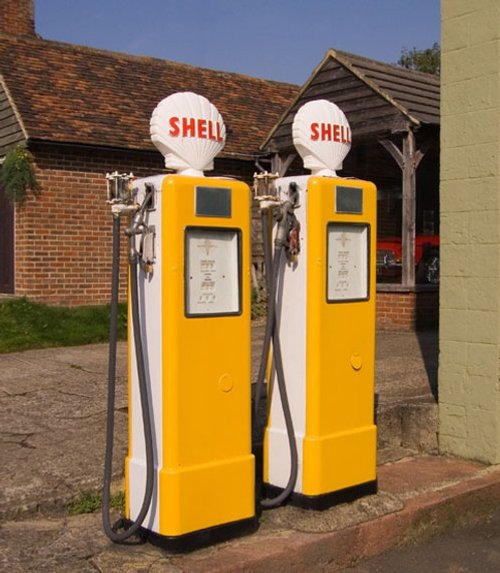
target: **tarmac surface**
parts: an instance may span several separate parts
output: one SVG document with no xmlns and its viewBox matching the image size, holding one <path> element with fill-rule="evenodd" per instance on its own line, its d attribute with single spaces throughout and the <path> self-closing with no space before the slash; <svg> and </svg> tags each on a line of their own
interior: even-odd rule
<svg viewBox="0 0 500 573">
<path fill-rule="evenodd" d="M 173 555 L 151 545 L 114 546 L 102 532 L 100 512 L 70 517 L 67 504 L 101 488 L 104 447 L 107 371 L 107 344 L 37 350 L 0 355 L 0 398 L 2 410 L 0 421 L 0 570 L 12 572 L 46 571 L 79 572 L 150 571 L 181 572 L 336 571 L 420 535 L 488 516 L 500 499 L 500 467 L 437 456 L 437 333 L 432 331 L 419 333 L 383 331 L 377 333 L 376 386 L 376 415 L 379 437 L 379 493 L 319 513 L 288 506 L 263 512 L 257 533 L 185 555 Z M 119 343 L 115 443 L 115 488 L 120 491 L 127 437 L 126 344 Z M 262 333 L 262 325 L 253 325 L 254 375 Z"/>
<path fill-rule="evenodd" d="M 405 547 L 392 550 L 382 555 L 367 560 L 351 568 L 346 569 L 341 573 L 377 573 L 398 572 L 404 569 L 404 573 L 441 573 L 445 572 L 454 573 L 498 573 L 500 569 L 500 508 L 495 514 L 478 523 L 444 533 L 425 541 Z"/>
</svg>

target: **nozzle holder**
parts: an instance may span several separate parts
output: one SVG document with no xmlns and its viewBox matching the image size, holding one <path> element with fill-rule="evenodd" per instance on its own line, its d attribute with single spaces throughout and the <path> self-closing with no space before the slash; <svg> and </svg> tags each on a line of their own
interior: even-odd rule
<svg viewBox="0 0 500 573">
<path fill-rule="evenodd" d="M 115 172 L 106 174 L 107 186 L 107 204 L 114 204 L 118 203 L 122 204 L 130 204 L 131 200 L 131 183 L 134 178 L 133 173 L 123 173 L 121 174 L 116 171 Z"/>
<path fill-rule="evenodd" d="M 260 173 L 254 173 L 254 179 L 253 190 L 255 199 L 260 202 L 262 209 L 266 205 L 272 204 L 280 202 L 278 194 L 278 189 L 276 188 L 275 181 L 279 176 L 279 174 L 266 172 Z"/>
</svg>

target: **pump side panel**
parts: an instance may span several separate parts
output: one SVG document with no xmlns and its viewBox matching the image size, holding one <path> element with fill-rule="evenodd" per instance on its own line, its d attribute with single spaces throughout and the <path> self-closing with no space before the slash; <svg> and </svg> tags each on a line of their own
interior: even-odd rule
<svg viewBox="0 0 500 573">
<path fill-rule="evenodd" d="M 162 233 L 162 195 L 160 191 L 164 175 L 136 181 L 133 188 L 139 202 L 143 201 L 145 194 L 145 182 L 155 185 L 154 209 L 146 213 L 145 222 L 156 232 L 156 262 L 152 273 L 146 273 L 141 267 L 138 272 L 139 313 L 140 317 L 147 385 L 149 389 L 151 419 L 153 423 L 153 448 L 155 464 L 155 483 L 150 510 L 144 522 L 144 526 L 153 531 L 158 531 L 159 525 L 158 502 L 158 472 L 162 465 L 162 407 L 162 334 L 161 312 L 162 302 L 162 247 L 158 239 Z M 129 425 L 129 450 L 125 466 L 126 492 L 126 515 L 130 520 L 135 520 L 140 511 L 143 501 L 146 482 L 146 455 L 140 394 L 137 373 L 132 321 L 129 301 L 128 334 Z M 140 250 L 140 239 L 136 236 L 136 248 Z"/>
<path fill-rule="evenodd" d="M 306 435 L 304 442 L 303 495 L 315 496 L 374 481 L 376 477 L 376 428 L 374 424 L 375 303 L 376 201 L 376 190 L 374 185 L 366 181 L 311 177 L 308 187 L 308 249 L 307 350 Z M 368 299 L 359 301 L 327 301 L 328 225 L 333 223 L 351 223 L 369 226 L 369 250 Z M 355 214 L 340 214 L 336 212 L 335 197 L 337 186 L 362 188 L 363 212 Z"/>
<path fill-rule="evenodd" d="M 163 387 L 163 467 L 160 473 L 160 535 L 176 536 L 254 517 L 254 459 L 251 453 L 250 386 L 250 196 L 248 186 L 238 181 L 172 175 L 165 178 L 162 189 L 163 203 L 162 237 L 163 261 L 162 323 Z M 241 313 L 224 316 L 186 316 L 185 285 L 191 279 L 186 274 L 186 232 L 192 227 L 211 230 L 237 230 L 240 243 Z M 226 188 L 231 189 L 231 216 L 197 216 L 195 212 L 195 190 L 196 186 Z"/>
<path fill-rule="evenodd" d="M 300 492 L 302 488 L 302 442 L 305 432 L 306 344 L 307 260 L 308 256 L 307 235 L 307 183 L 310 176 L 301 176 L 280 178 L 275 181 L 280 193 L 281 200 L 287 200 L 289 183 L 296 183 L 299 188 L 299 206 L 294 212 L 300 224 L 300 253 L 294 261 L 288 261 L 284 254 L 281 263 L 279 290 L 277 297 L 277 322 L 276 327 L 280 339 L 284 374 L 297 447 L 299 469 L 294 490 Z M 290 449 L 283 409 L 275 374 L 272 381 L 272 398 L 270 408 L 270 423 L 266 429 L 264 445 L 264 482 L 283 488 L 288 484 L 291 468 Z"/>
</svg>

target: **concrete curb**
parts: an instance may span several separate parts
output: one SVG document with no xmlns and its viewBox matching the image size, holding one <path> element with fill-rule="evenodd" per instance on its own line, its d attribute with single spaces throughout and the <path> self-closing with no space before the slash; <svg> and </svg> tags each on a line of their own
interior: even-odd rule
<svg viewBox="0 0 500 573">
<path fill-rule="evenodd" d="M 438 490 L 424 491 L 407 500 L 401 510 L 351 527 L 327 533 L 305 533 L 295 532 L 289 536 L 283 535 L 278 537 L 266 536 L 251 548 L 248 542 L 240 542 L 239 547 L 232 546 L 217 552 L 217 558 L 211 561 L 183 556 L 182 564 L 175 559 L 171 562 L 180 565 L 180 570 L 192 573 L 287 573 L 310 573 L 339 570 L 351 566 L 360 560 L 375 556 L 394 547 L 449 529 L 454 525 L 464 525 L 478 520 L 493 512 L 500 502 L 500 466 L 484 470 L 478 475 Z"/>
<path fill-rule="evenodd" d="M 178 573 L 322 573 L 342 570 L 364 559 L 376 556 L 399 545 L 415 542 L 447 530 L 483 520 L 497 510 L 500 504 L 500 466 L 487 467 L 474 462 L 437 456 L 413 456 L 379 466 L 380 493 L 318 513 L 288 506 L 264 512 L 258 531 L 251 535 L 182 555 L 170 553 L 150 544 L 119 546 L 109 541 L 103 532 L 100 512 L 72 517 L 34 518 L 2 523 L 0 530 L 0 562 L 7 564 L 12 573 L 50 571 L 64 573 L 105 571 L 109 573 L 148 571 Z"/>
<path fill-rule="evenodd" d="M 378 441 L 377 447 L 379 451 L 384 449 L 401 447 L 429 454 L 437 454 L 439 450 L 438 445 L 438 407 L 435 402 L 412 400 L 393 404 L 386 404 L 377 408 L 376 418 Z"/>
</svg>

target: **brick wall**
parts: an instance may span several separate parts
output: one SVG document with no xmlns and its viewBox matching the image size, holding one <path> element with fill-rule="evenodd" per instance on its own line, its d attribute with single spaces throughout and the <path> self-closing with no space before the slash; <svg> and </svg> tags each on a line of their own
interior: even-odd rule
<svg viewBox="0 0 500 573">
<path fill-rule="evenodd" d="M 12 36 L 32 36 L 35 34 L 34 13 L 34 0 L 0 0 L 0 32 Z"/>
<path fill-rule="evenodd" d="M 138 178 L 164 172 L 162 156 L 156 152 L 102 151 L 97 149 L 50 145 L 35 145 L 30 148 L 35 158 L 37 179 L 42 193 L 37 197 L 30 196 L 24 205 L 16 208 L 15 221 L 15 291 L 17 295 L 26 296 L 35 301 L 68 306 L 101 304 L 109 302 L 110 294 L 112 238 L 112 220 L 109 208 L 106 204 L 106 187 L 105 174 L 112 171 L 133 172 Z M 249 180 L 253 171 L 253 162 L 233 160 L 219 160 L 213 175 L 232 175 Z M 122 299 L 125 295 L 126 273 L 126 242 L 123 236 L 122 241 Z"/>
<path fill-rule="evenodd" d="M 397 291 L 377 292 L 376 304 L 377 306 L 377 327 L 382 328 L 399 329 L 403 330 L 433 328 L 437 327 L 438 321 L 438 313 L 439 295 L 437 290 L 418 290 L 415 292 L 399 292 Z"/>
<path fill-rule="evenodd" d="M 105 174 L 112 171 L 133 172 L 138 178 L 164 172 L 163 159 L 156 151 L 151 153 L 51 145 L 32 145 L 41 193 L 36 197 L 29 196 L 23 207 L 16 207 L 15 222 L 15 293 L 33 300 L 50 304 L 73 306 L 109 303 L 110 295 L 112 238 L 112 219 L 106 201 L 106 187 Z M 437 292 L 377 292 L 377 323 L 379 327 L 409 329 L 416 327 L 436 326 L 437 320 Z M 251 184 L 254 167 L 251 161 L 217 159 L 213 175 L 232 175 Z M 121 298 L 125 301 L 126 275 L 126 241 L 122 234 Z"/>
</svg>

